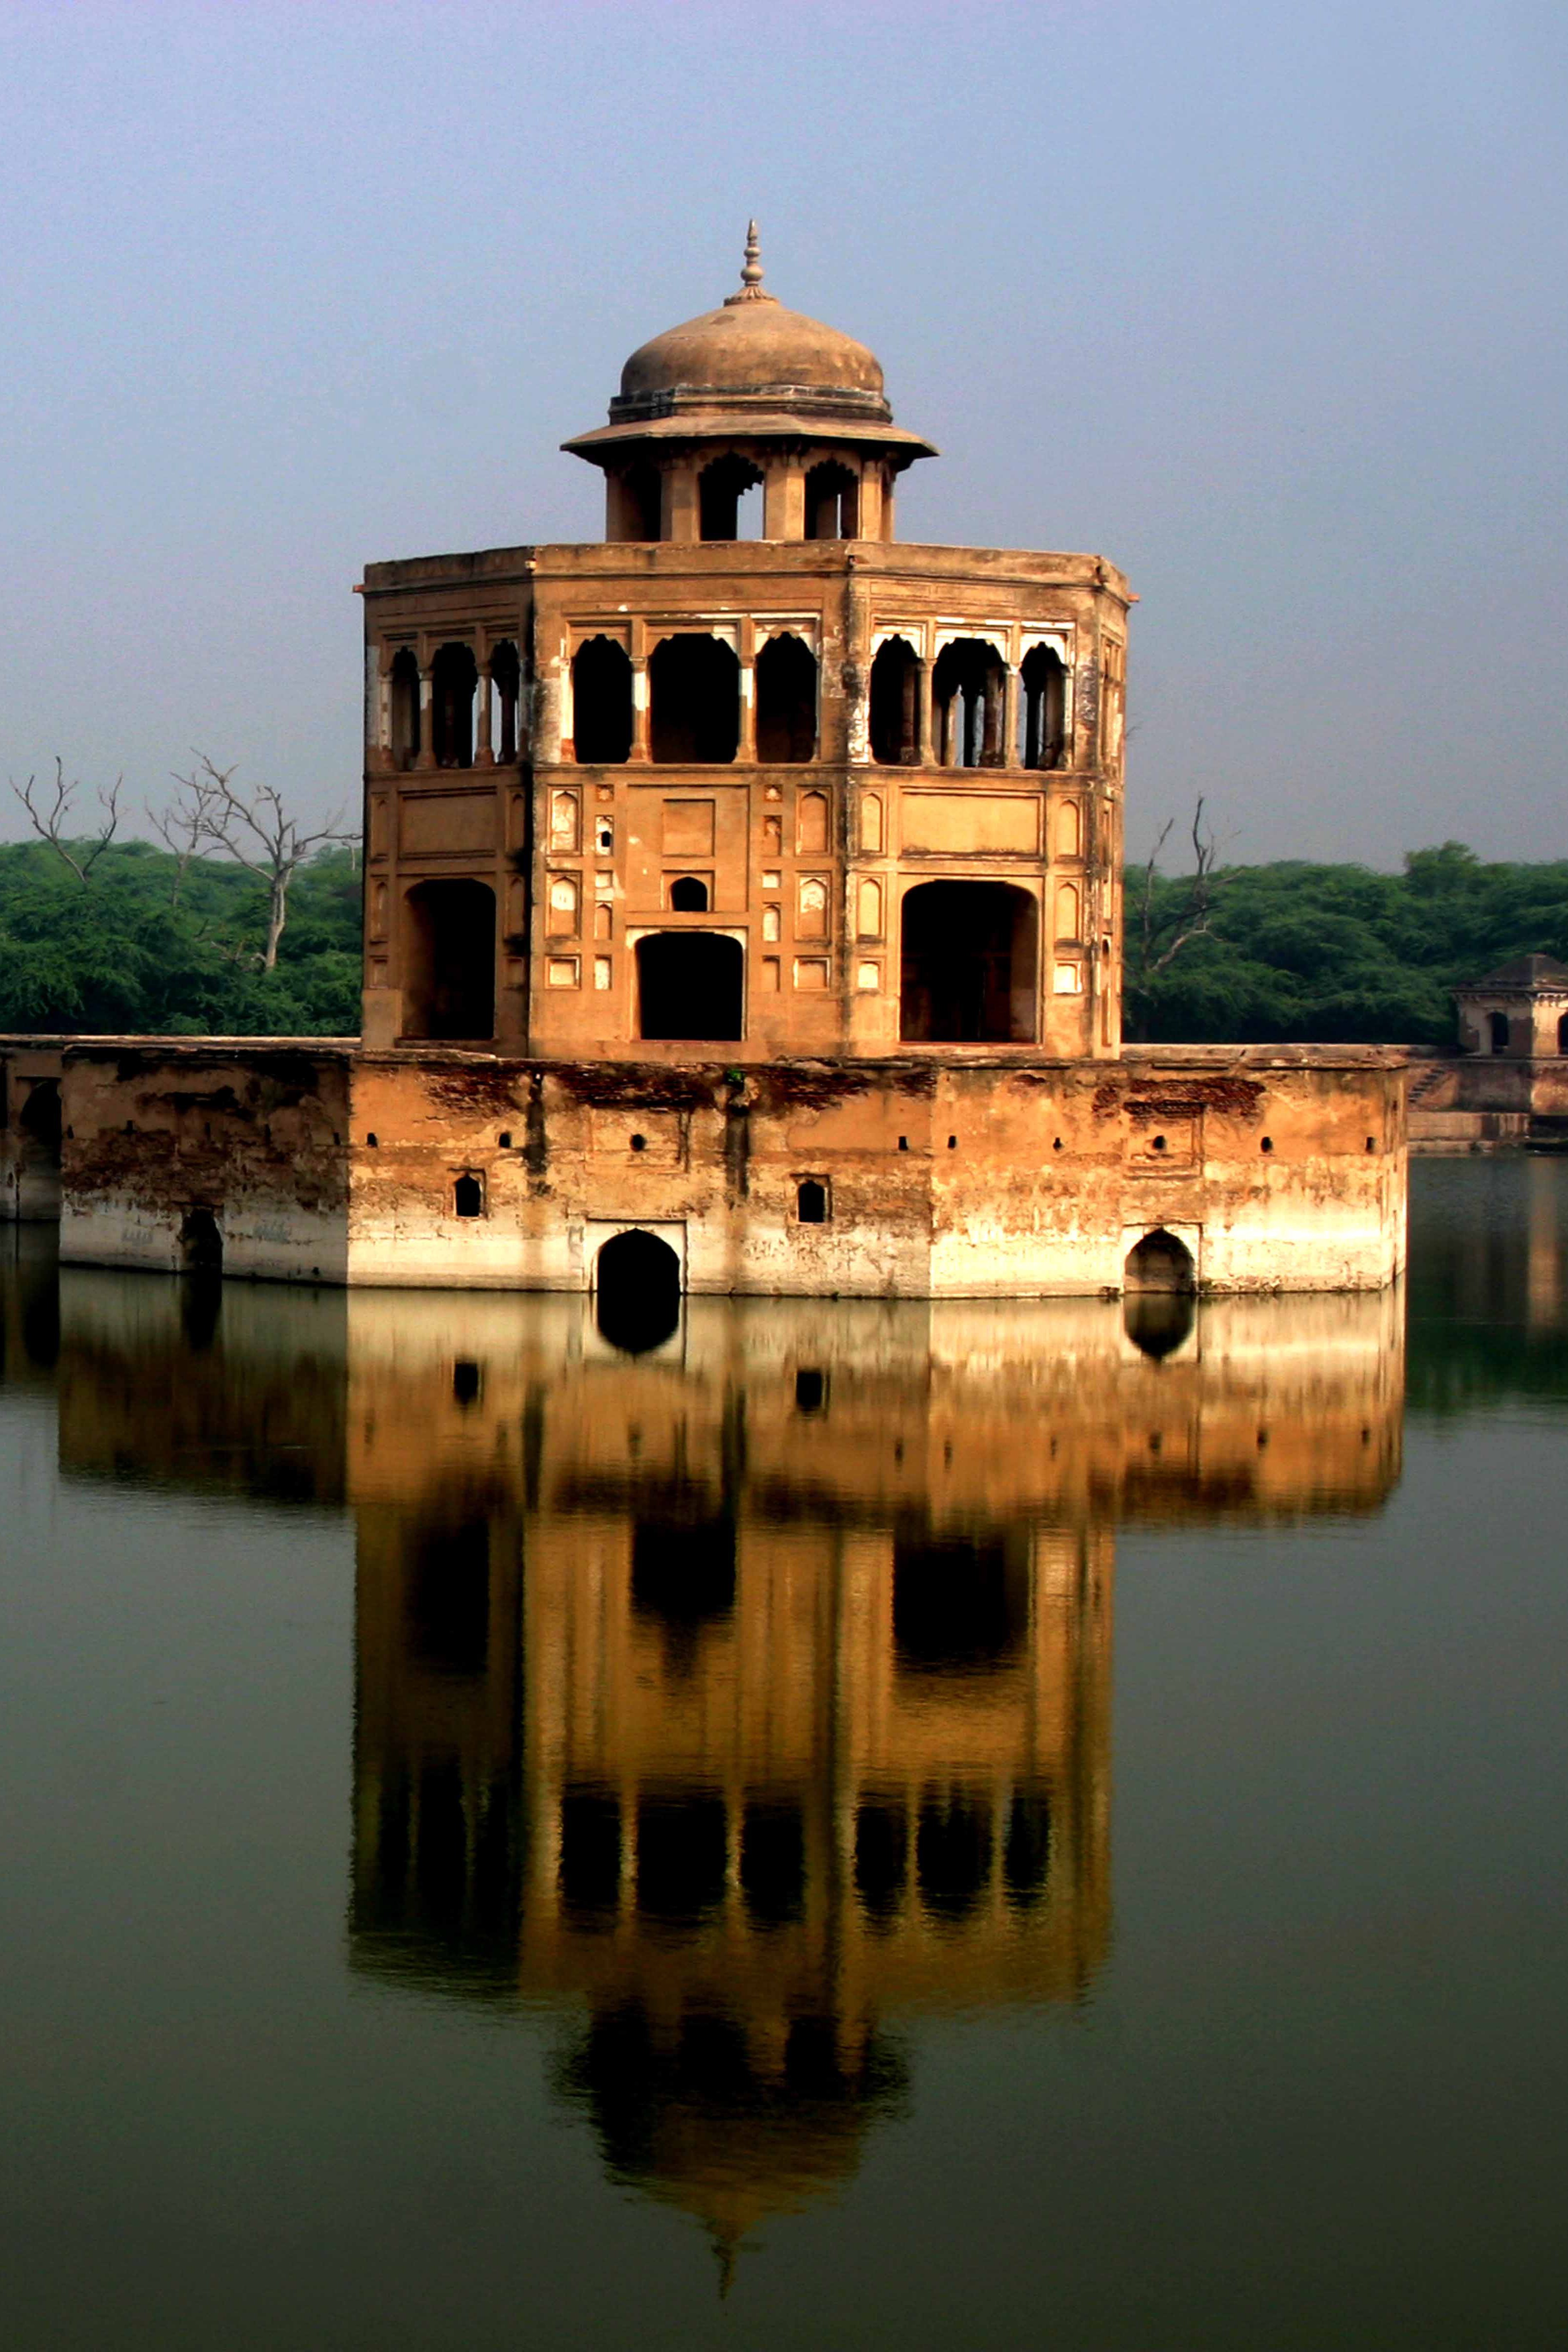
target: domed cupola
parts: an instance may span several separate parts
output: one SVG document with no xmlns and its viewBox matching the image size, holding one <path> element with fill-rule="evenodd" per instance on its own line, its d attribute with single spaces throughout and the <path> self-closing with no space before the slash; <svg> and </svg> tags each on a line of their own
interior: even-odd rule
<svg viewBox="0 0 1568 2352">
<path fill-rule="evenodd" d="M 721 540 L 736 537 L 734 512 L 740 492 L 759 482 L 763 486 L 763 538 L 891 538 L 892 481 L 910 462 L 936 453 L 929 442 L 893 425 L 879 363 L 869 349 L 842 332 L 784 306 L 763 289 L 755 221 L 749 227 L 741 289 L 716 309 L 652 338 L 627 359 L 607 425 L 563 445 L 607 473 L 607 537 L 612 540 Z"/>
</svg>

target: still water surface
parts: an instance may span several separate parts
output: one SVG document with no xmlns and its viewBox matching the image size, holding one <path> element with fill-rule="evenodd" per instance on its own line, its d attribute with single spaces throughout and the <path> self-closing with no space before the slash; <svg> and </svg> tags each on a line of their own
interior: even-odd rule
<svg viewBox="0 0 1568 2352">
<path fill-rule="evenodd" d="M 637 1358 L 611 1348 L 579 1299 L 315 1294 L 57 1269 L 34 1233 L 5 1240 L 0 1427 L 0 2278 L 8 2347 L 489 2351 L 489 2347 L 1529 2347 L 1564 2340 L 1568 2100 L 1564 1496 L 1568 1496 L 1568 1164 L 1525 1160 L 1418 1164 L 1408 1286 L 1391 1297 L 1213 1304 L 1139 1348 L 1116 1307 L 692 1302 L 671 1339 Z"/>
</svg>

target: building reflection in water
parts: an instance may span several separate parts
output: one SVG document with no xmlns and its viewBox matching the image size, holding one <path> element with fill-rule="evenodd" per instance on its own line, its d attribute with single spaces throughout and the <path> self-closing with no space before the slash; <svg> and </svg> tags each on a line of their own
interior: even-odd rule
<svg viewBox="0 0 1568 2352">
<path fill-rule="evenodd" d="M 611 2174 L 699 2214 L 726 2253 L 763 2213 L 794 2208 L 852 2173 L 868 2124 L 903 2095 L 897 2023 L 921 2012 L 1078 2000 L 1105 1958 L 1110 1923 L 1109 1792 L 1114 1528 L 1126 1518 L 1262 1519 L 1377 1508 L 1398 1475 L 1403 1386 L 1402 1304 L 1396 1296 L 1215 1303 L 1151 1332 L 1102 1302 L 946 1304 L 689 1301 L 670 1339 L 634 1358 L 615 1349 L 581 1298 L 426 1294 L 319 1297 L 229 1286 L 198 1331 L 185 1285 L 68 1271 L 61 1283 L 60 1445 L 68 1470 L 200 1482 L 353 1507 L 358 1536 L 351 1965 L 366 1976 L 465 1999 L 548 2003 L 574 2019 L 557 2086 L 590 2114 Z"/>
</svg>

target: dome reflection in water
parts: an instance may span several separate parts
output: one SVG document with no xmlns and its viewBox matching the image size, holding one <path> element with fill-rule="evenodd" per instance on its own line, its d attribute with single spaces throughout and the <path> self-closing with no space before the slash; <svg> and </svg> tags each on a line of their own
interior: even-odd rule
<svg viewBox="0 0 1568 2352">
<path fill-rule="evenodd" d="M 299 1497 L 352 1512 L 357 1546 L 349 1967 L 367 1980 L 493 2011 L 543 2004 L 562 2020 L 554 2089 L 590 2122 L 608 2176 L 701 2220 L 726 2266 L 760 2223 L 831 2193 L 855 2175 L 868 2132 L 910 2097 L 902 2033 L 924 2015 L 1079 2001 L 1105 1961 L 1110 1929 L 1111 1591 L 1118 1522 L 1377 1511 L 1399 1473 L 1403 1322 L 1394 1297 L 1164 1304 L 1192 1318 L 1179 1349 L 1130 1347 L 1121 1305 L 688 1300 L 680 1354 L 658 1349 L 681 1311 L 676 1256 L 653 1234 L 625 1233 L 603 1247 L 598 1297 L 296 1293 L 228 1285 L 212 1330 L 190 1330 L 179 1284 L 71 1270 L 62 1280 L 61 1454 L 71 1470 L 258 1491 L 285 1473 Z"/>
</svg>

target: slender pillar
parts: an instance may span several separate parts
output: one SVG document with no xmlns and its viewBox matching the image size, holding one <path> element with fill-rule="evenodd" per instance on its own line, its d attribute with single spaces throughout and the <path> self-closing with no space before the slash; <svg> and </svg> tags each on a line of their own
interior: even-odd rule
<svg viewBox="0 0 1568 2352">
<path fill-rule="evenodd" d="M 1005 671 L 1002 726 L 1002 740 L 999 764 L 1005 768 L 1012 768 L 1021 764 L 1018 744 L 1020 678 L 1018 670 L 1010 664 Z"/>
<path fill-rule="evenodd" d="M 632 660 L 633 736 L 628 759 L 628 764 L 647 764 L 650 759 L 649 738 L 649 682 L 647 656 L 635 656 Z"/>
<path fill-rule="evenodd" d="M 491 698 L 492 680 L 489 663 L 487 659 L 477 664 L 476 695 L 477 698 L 475 764 L 480 766 L 493 765 Z"/>
<path fill-rule="evenodd" d="M 918 688 L 919 704 L 919 729 L 916 763 L 926 766 L 940 764 L 942 747 L 937 742 L 933 685 L 934 662 L 923 661 L 919 664 Z"/>
<path fill-rule="evenodd" d="M 433 769 L 435 765 L 434 740 L 434 724 L 433 668 L 429 666 L 422 666 L 419 672 L 419 705 L 420 719 L 419 750 L 415 764 L 420 770 Z"/>
</svg>

